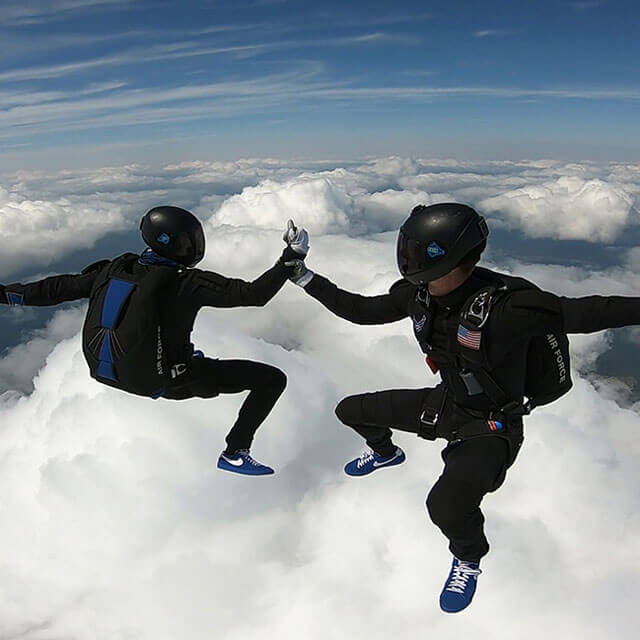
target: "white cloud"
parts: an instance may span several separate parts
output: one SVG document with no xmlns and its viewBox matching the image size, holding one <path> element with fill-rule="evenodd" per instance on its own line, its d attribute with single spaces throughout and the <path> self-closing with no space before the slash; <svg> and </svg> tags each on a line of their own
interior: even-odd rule
<svg viewBox="0 0 640 640">
<path fill-rule="evenodd" d="M 175 204 L 194 210 L 204 220 L 211 217 L 211 230 L 222 224 L 234 226 L 252 225 L 267 229 L 281 229 L 290 216 L 316 233 L 346 233 L 358 235 L 396 230 L 415 204 L 454 200 L 468 203 L 490 214 L 493 226 L 508 226 L 535 237 L 570 238 L 611 242 L 637 223 L 634 211 L 640 201 L 640 171 L 636 165 L 583 163 L 565 165 L 554 161 L 463 163 L 453 161 L 390 157 L 343 164 L 339 167 L 327 162 L 287 162 L 275 159 L 247 159 L 230 162 L 199 161 L 156 167 L 135 164 L 71 171 L 21 171 L 0 179 L 0 281 L 14 272 L 40 269 L 76 250 L 88 247 L 115 230 L 134 230 L 146 209 L 159 204 Z"/>
<path fill-rule="evenodd" d="M 10 193 L 0 186 L 0 274 L 7 274 L 27 265 L 45 265 L 49 264 L 71 249 L 91 247 L 97 239 L 110 232 L 120 230 L 126 227 L 125 219 L 120 208 L 95 197 L 79 202 L 72 197 L 59 199 L 55 201 L 25 200 Z"/>
<path fill-rule="evenodd" d="M 265 638 L 287 638 L 294 632 L 311 640 L 338 637 L 413 637 L 427 629 L 444 640 L 467 634 L 528 640 L 546 636 L 595 640 L 610 635 L 626 640 L 635 637 L 638 621 L 633 604 L 640 590 L 635 562 L 640 524 L 637 491 L 638 413 L 615 404 L 620 391 L 605 382 L 589 383 L 595 357 L 609 348 L 608 334 L 572 338 L 576 384 L 572 394 L 528 419 L 527 442 L 504 487 L 484 502 L 492 547 L 472 610 L 455 618 L 443 617 L 436 601 L 450 562 L 445 540 L 428 520 L 423 505 L 425 494 L 440 472 L 439 445 L 401 434 L 396 439 L 408 453 L 408 462 L 397 469 L 359 481 L 344 477 L 341 466 L 363 446 L 359 438 L 337 423 L 332 410 L 341 396 L 366 390 L 434 384 L 406 322 L 363 328 L 338 320 L 298 289 L 289 285 L 265 309 L 203 310 L 195 327 L 194 342 L 212 356 L 254 359 L 275 364 L 288 373 L 289 389 L 256 437 L 255 456 L 278 467 L 275 478 L 253 481 L 215 471 L 215 460 L 242 398 L 238 396 L 174 403 L 125 396 L 90 380 L 79 348 L 80 309 L 59 312 L 48 328 L 0 359 L 0 380 L 22 392 L 0 395 L 0 491 L 3 496 L 1 590 L 12 596 L 0 599 L 0 636 L 50 637 L 210 638 L 214 628 L 224 640 L 237 640 L 260 633 Z M 152 198 L 191 198 L 210 219 L 204 267 L 251 279 L 274 261 L 281 249 L 280 229 L 289 215 L 312 229 L 312 251 L 308 265 L 349 289 L 371 295 L 385 291 L 397 277 L 394 254 L 395 228 L 413 204 L 472 192 L 484 198 L 509 188 L 548 183 L 566 172 L 577 175 L 610 173 L 635 185 L 634 168 L 566 168 L 554 163 L 474 166 L 389 158 L 339 169 L 293 167 L 279 162 L 197 163 L 154 170 L 139 166 L 60 174 L 22 174 L 1 194 L 0 208 L 20 209 L 24 247 L 37 247 L 38 229 L 25 221 L 42 221 L 52 239 L 69 252 L 55 232 L 83 219 L 75 208 L 82 201 L 92 233 L 108 234 L 111 222 L 85 204 L 95 199 L 122 206 L 116 220 L 132 226 L 136 210 Z M 499 264 L 561 294 L 640 293 L 634 250 L 623 265 L 602 273 L 551 265 Z M 48 256 L 14 250 L 20 267 Z M 565 196 L 550 189 L 550 197 L 566 207 Z"/>
<path fill-rule="evenodd" d="M 214 628 L 224 640 L 238 640 L 259 631 L 262 638 L 290 638 L 292 630 L 310 640 L 361 635 L 382 640 L 393 634 L 412 638 L 426 629 L 446 640 L 465 634 L 532 640 L 542 636 L 597 640 L 609 634 L 625 640 L 635 637 L 638 621 L 633 604 L 640 590 L 636 561 L 640 529 L 637 464 L 639 415 L 616 405 L 606 385 L 596 388 L 578 373 L 572 394 L 528 419 L 527 442 L 504 487 L 484 502 L 492 546 L 472 609 L 456 618 L 445 618 L 437 609 L 437 597 L 450 563 L 445 540 L 428 520 L 423 505 L 425 493 L 440 473 L 439 444 L 397 435 L 409 458 L 404 466 L 360 481 L 344 477 L 341 466 L 362 447 L 359 438 L 337 423 L 332 411 L 340 396 L 369 389 L 426 385 L 433 382 L 414 343 L 409 321 L 381 327 L 356 327 L 335 318 L 297 288 L 290 285 L 264 310 L 203 310 L 196 327 L 195 342 L 210 355 L 256 359 L 280 366 L 289 376 L 289 389 L 256 438 L 255 455 L 278 467 L 276 477 L 254 481 L 215 471 L 215 460 L 241 400 L 239 396 L 174 403 L 129 397 L 89 380 L 77 336 L 69 337 L 79 312 L 62 313 L 48 331 L 20 349 L 21 358 L 44 363 L 44 351 L 51 350 L 29 396 L 0 398 L 0 490 L 3 496 L 1 588 L 12 597 L 0 599 L 0 632 L 9 637 L 30 632 L 35 637 L 123 636 L 146 638 L 210 638 Z M 347 288 L 371 294 L 382 292 L 396 279 L 392 232 L 353 238 L 335 232 L 329 210 L 320 207 L 314 215 L 331 219 L 314 237 L 310 265 Z M 212 232 L 206 267 L 250 277 L 272 262 L 282 247 L 273 207 L 261 228 L 224 224 Z M 576 296 L 597 287 L 600 292 L 630 292 L 633 285 L 612 273 L 593 274 L 559 267 L 515 265 L 516 271 Z M 578 348 L 577 363 L 589 370 L 588 355 L 608 348 L 601 334 Z M 303 199 L 331 192 L 309 178 L 294 192 Z M 256 197 L 252 214 L 246 201 L 238 216 L 259 218 L 265 202 Z"/>
<path fill-rule="evenodd" d="M 520 188 L 483 201 L 479 205 L 489 213 L 505 214 L 508 222 L 533 237 L 548 237 L 560 239 L 579 239 L 594 242 L 613 242 L 628 224 L 634 199 L 620 187 L 600 180 L 586 180 L 573 176 L 562 176 L 555 181 Z"/>
<path fill-rule="evenodd" d="M 350 196 L 334 186 L 327 178 L 309 176 L 295 179 L 281 184 L 266 179 L 257 186 L 244 189 L 242 194 L 233 196 L 226 201 L 215 216 L 216 222 L 235 226 L 254 225 L 266 228 L 282 228 L 288 217 L 296 218 L 317 233 L 326 233 L 332 229 L 336 232 L 342 231 L 347 227 L 349 219 L 353 214 L 354 204 Z"/>
</svg>

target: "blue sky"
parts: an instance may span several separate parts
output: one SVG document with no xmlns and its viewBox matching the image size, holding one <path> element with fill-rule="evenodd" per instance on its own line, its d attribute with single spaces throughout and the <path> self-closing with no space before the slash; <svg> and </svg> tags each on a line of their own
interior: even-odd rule
<svg viewBox="0 0 640 640">
<path fill-rule="evenodd" d="M 397 2 L 260 0 L 178 3 L 162 0 L 52 0 L 28 2 L 4 0 L 0 6 L 0 150 L 0 169 L 90 163 L 195 159 L 228 159 L 244 156 L 359 158 L 368 155 L 398 154 L 465 158 L 558 157 L 568 159 L 640 159 L 640 71 L 640 8 L 632 0 L 511 2 L 506 0 Z"/>
</svg>

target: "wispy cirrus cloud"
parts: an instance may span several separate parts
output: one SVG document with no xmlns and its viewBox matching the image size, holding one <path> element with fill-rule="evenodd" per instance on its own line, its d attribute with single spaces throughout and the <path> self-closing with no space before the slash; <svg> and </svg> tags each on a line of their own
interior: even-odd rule
<svg viewBox="0 0 640 640">
<path fill-rule="evenodd" d="M 403 42 L 407 44 L 417 43 L 419 39 L 413 36 L 388 34 L 383 32 L 373 32 L 333 38 L 283 41 L 223 46 L 204 46 L 198 41 L 183 41 L 145 47 L 132 48 L 122 53 L 52 65 L 40 65 L 14 69 L 0 73 L 0 82 L 13 82 L 61 77 L 90 71 L 102 67 L 136 65 L 188 58 L 224 55 L 244 56 L 295 48 L 335 47 L 365 45 L 386 42 Z"/>
<path fill-rule="evenodd" d="M 0 24 L 12 25 L 37 24 L 46 22 L 63 20 L 75 12 L 97 10 L 121 9 L 135 6 L 138 0 L 33 0 L 29 2 L 10 0 L 5 0 L 0 7 Z"/>
<path fill-rule="evenodd" d="M 337 104 L 360 104 L 374 100 L 392 103 L 400 101 L 428 101 L 467 98 L 491 98 L 504 100 L 530 98 L 557 100 L 640 101 L 640 89 L 585 88 L 581 89 L 536 89 L 500 87 L 480 87 L 402 86 L 384 87 L 368 86 L 354 87 L 345 82 L 340 84 L 325 77 L 322 64 L 305 64 L 286 72 L 242 80 L 168 87 L 147 88 L 133 87 L 118 82 L 95 85 L 71 93 L 55 92 L 16 94 L 0 92 L 0 102 L 7 106 L 0 114 L 0 123 L 6 131 L 2 139 L 14 139 L 49 131 L 54 124 L 56 129 L 77 130 L 128 126 L 142 124 L 177 122 L 261 113 L 284 109 L 295 112 L 311 100 Z M 22 94 L 24 99 L 23 104 L 17 104 Z"/>
<path fill-rule="evenodd" d="M 18 92 L 0 91 L 0 108 L 8 109 L 33 105 L 44 105 L 53 102 L 63 101 L 69 98 L 68 92 L 60 91 L 37 91 L 33 92 L 23 91 Z M 116 90 L 126 86 L 126 83 L 114 81 L 115 82 L 108 82 L 92 84 L 85 88 L 74 91 L 75 96 L 85 96 L 98 94 Z"/>
<path fill-rule="evenodd" d="M 9 82 L 54 78 L 90 71 L 101 67 L 114 66 L 124 66 L 173 59 L 213 55 L 256 52 L 264 49 L 266 45 L 248 45 L 221 47 L 198 47 L 196 42 L 177 42 L 171 44 L 132 49 L 123 53 L 54 65 L 35 66 L 16 69 L 0 73 L 0 81 Z"/>
<path fill-rule="evenodd" d="M 514 31 L 507 29 L 489 29 L 485 30 L 478 30 L 473 33 L 476 38 L 482 38 L 502 36 L 511 35 Z"/>
<path fill-rule="evenodd" d="M 301 99 L 300 90 L 321 92 L 329 89 L 331 85 L 319 78 L 322 65 L 309 64 L 287 73 L 269 75 L 248 80 L 222 82 L 209 84 L 149 89 L 130 88 L 122 91 L 114 91 L 102 97 L 86 96 L 78 100 L 79 93 L 75 91 L 65 100 L 49 100 L 46 104 L 38 101 L 37 94 L 28 94 L 29 104 L 13 107 L 0 112 L 0 125 L 6 128 L 5 138 L 48 130 L 53 123 L 68 130 L 173 121 L 180 121 L 263 110 L 287 102 Z M 105 92 L 116 88 L 105 84 L 101 89 Z M 44 99 L 56 97 L 45 92 Z M 87 90 L 97 92 L 100 87 L 94 87 Z M 5 100 L 16 99 L 6 95 Z M 11 130 L 19 126 L 19 131 Z"/>
<path fill-rule="evenodd" d="M 368 17 L 361 17 L 357 20 L 350 21 L 350 20 L 342 18 L 339 19 L 341 24 L 376 25 L 391 25 L 409 23 L 423 22 L 432 19 L 432 14 L 428 13 L 411 14 L 409 13 L 398 13 L 381 16 Z"/>
<path fill-rule="evenodd" d="M 555 89 L 495 87 L 475 87 L 471 86 L 445 87 L 399 87 L 384 87 L 330 88 L 322 92 L 323 97 L 346 98 L 346 97 L 361 98 L 432 98 L 450 96 L 467 96 L 513 98 L 533 97 L 544 98 L 598 100 L 614 100 L 633 101 L 640 100 L 640 88 L 619 89 L 597 88 Z"/>
</svg>

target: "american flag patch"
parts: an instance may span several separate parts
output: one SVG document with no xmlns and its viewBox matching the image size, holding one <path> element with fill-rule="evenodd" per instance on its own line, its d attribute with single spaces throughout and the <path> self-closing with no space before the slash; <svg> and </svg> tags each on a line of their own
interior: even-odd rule
<svg viewBox="0 0 640 640">
<path fill-rule="evenodd" d="M 503 428 L 503 423 L 499 421 L 490 420 L 488 421 L 489 429 L 492 431 L 501 431 Z"/>
<path fill-rule="evenodd" d="M 462 345 L 470 349 L 479 350 L 481 341 L 482 331 L 472 331 L 467 329 L 463 326 L 459 324 L 457 335 L 458 342 Z"/>
</svg>

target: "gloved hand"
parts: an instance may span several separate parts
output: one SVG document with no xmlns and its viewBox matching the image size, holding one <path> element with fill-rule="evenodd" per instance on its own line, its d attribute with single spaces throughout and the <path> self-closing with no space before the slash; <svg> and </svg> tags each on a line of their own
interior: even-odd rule
<svg viewBox="0 0 640 640">
<path fill-rule="evenodd" d="M 285 266 L 292 267 L 289 278 L 293 283 L 304 288 L 310 282 L 313 277 L 314 273 L 306 267 L 304 260 L 309 250 L 309 238 L 308 233 L 304 228 L 298 229 L 294 224 L 293 220 L 289 220 L 284 234 L 283 239 L 287 244 L 287 249 L 292 251 L 292 255 L 286 257 Z"/>
<path fill-rule="evenodd" d="M 293 220 L 289 219 L 287 223 L 287 227 L 283 235 L 283 239 L 291 249 L 303 257 L 306 257 L 309 251 L 309 236 L 307 231 L 303 228 L 298 229 L 295 225 Z"/>
<path fill-rule="evenodd" d="M 285 266 L 293 267 L 289 276 L 289 280 L 295 284 L 304 288 L 309 283 L 315 274 L 305 266 L 304 260 L 298 259 L 286 261 Z"/>
</svg>

